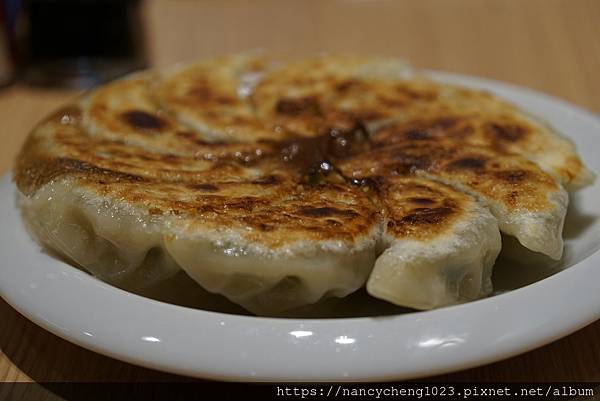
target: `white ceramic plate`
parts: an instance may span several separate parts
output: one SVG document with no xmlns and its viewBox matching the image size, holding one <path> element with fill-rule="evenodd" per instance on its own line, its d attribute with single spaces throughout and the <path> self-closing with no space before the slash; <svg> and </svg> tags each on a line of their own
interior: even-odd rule
<svg viewBox="0 0 600 401">
<path fill-rule="evenodd" d="M 143 366 L 191 376 L 228 380 L 317 381 L 405 379 L 448 372 L 488 363 L 518 354 L 560 338 L 600 318 L 600 241 L 600 184 L 585 189 L 576 196 L 567 222 L 565 258 L 558 264 L 546 268 L 546 275 L 558 273 L 530 285 L 483 300 L 427 312 L 418 312 L 389 316 L 334 319 L 272 319 L 203 311 L 155 301 L 114 288 L 42 252 L 25 232 L 14 204 L 14 187 L 6 176 L 0 186 L 0 295 L 18 311 L 47 330 L 79 345 L 109 356 Z M 565 102 L 525 89 L 492 81 L 444 73 L 431 73 L 434 78 L 489 90 L 548 120 L 575 141 L 584 160 L 595 172 L 600 172 L 600 119 Z M 519 271 L 528 271 L 527 262 L 522 262 Z M 513 283 L 512 288 L 522 285 Z"/>
</svg>

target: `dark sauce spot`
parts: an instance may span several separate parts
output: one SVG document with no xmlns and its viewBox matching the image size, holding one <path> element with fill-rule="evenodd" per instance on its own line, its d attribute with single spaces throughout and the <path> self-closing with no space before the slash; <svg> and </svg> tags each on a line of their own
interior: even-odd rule
<svg viewBox="0 0 600 401">
<path fill-rule="evenodd" d="M 348 127 L 348 129 L 332 129 L 321 137 L 320 141 L 325 145 L 325 152 L 333 158 L 340 159 L 346 158 L 360 153 L 368 148 L 369 144 L 369 134 L 364 124 L 359 120 L 355 120 L 353 124 Z"/>
<path fill-rule="evenodd" d="M 350 181 L 353 185 L 364 187 L 366 187 L 373 190 L 377 190 L 381 185 L 383 181 L 383 177 L 378 177 L 374 176 L 376 177 L 354 178 Z"/>
<path fill-rule="evenodd" d="M 316 138 L 308 138 L 301 137 L 281 142 L 280 154 L 283 161 L 289 165 L 303 172 L 306 172 L 310 170 L 317 170 L 322 162 L 326 160 L 326 156 L 318 137 Z"/>
<path fill-rule="evenodd" d="M 479 170 L 485 168 L 486 160 L 479 158 L 464 158 L 452 162 L 448 166 L 449 169 L 458 169 L 475 170 Z"/>
<path fill-rule="evenodd" d="M 362 123 L 357 122 L 347 130 L 336 128 L 328 130 L 323 134 L 312 137 L 294 137 L 278 143 L 281 160 L 290 167 L 300 172 L 310 184 L 317 184 L 321 178 L 327 176 L 336 170 L 333 161 L 343 159 L 362 152 L 369 147 L 368 134 Z"/>
<path fill-rule="evenodd" d="M 275 106 L 276 113 L 278 114 L 292 117 L 304 115 L 317 116 L 322 116 L 322 111 L 320 105 L 317 99 L 313 97 L 306 97 L 302 98 L 282 98 L 278 100 Z"/>
<path fill-rule="evenodd" d="M 351 217 L 355 217 L 359 214 L 351 210 L 332 208 L 334 207 L 300 207 L 297 212 L 301 215 L 309 217 L 325 217 L 334 216 Z"/>
<path fill-rule="evenodd" d="M 154 115 L 144 111 L 134 110 L 122 113 L 121 116 L 126 123 L 131 126 L 137 129 L 150 130 L 160 130 L 166 127 L 167 123 L 163 120 Z"/>
</svg>

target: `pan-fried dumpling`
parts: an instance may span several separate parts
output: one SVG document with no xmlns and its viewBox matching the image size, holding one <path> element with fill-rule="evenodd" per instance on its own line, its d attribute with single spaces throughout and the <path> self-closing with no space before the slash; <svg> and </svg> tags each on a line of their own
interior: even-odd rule
<svg viewBox="0 0 600 401">
<path fill-rule="evenodd" d="M 40 125 L 28 140 L 17 169 L 22 174 L 17 180 L 24 195 L 21 204 L 26 219 L 40 240 L 103 279 L 121 286 L 143 287 L 167 278 L 182 269 L 207 290 L 219 293 L 257 314 L 270 314 L 316 302 L 325 296 L 344 296 L 363 286 L 373 265 L 380 228 L 379 214 L 361 189 L 328 182 L 303 187 L 292 174 L 280 175 L 272 162 L 246 167 L 235 162 L 198 160 L 171 155 L 167 157 L 128 145 L 83 136 L 74 113 L 70 111 L 71 124 L 61 124 L 64 115 Z"/>
<path fill-rule="evenodd" d="M 396 304 L 419 309 L 428 309 L 480 298 L 491 293 L 492 289 L 491 275 L 492 267 L 501 248 L 501 241 L 497 223 L 487 208 L 468 195 L 457 191 L 444 184 L 414 176 L 404 177 L 392 175 L 368 182 L 373 183 L 383 207 L 384 215 L 384 232 L 382 238 L 383 253 L 377 258 L 366 287 L 369 294 Z"/>
<path fill-rule="evenodd" d="M 210 60 L 161 72 L 142 72 L 102 86 L 40 124 L 28 137 L 13 171 L 25 220 L 38 240 L 105 281 L 133 290 L 156 285 L 183 271 L 206 290 L 223 295 L 256 314 L 275 315 L 331 297 L 343 297 L 364 286 L 372 296 L 415 309 L 428 309 L 484 297 L 491 292 L 491 270 L 501 246 L 500 230 L 517 238 L 525 247 L 558 259 L 562 252 L 562 229 L 568 198 L 563 186 L 573 189 L 590 183 L 593 177 L 576 155 L 572 144 L 514 106 L 485 93 L 433 82 L 412 73 L 403 62 L 384 59 L 330 56 L 279 64 L 259 55 L 241 55 Z"/>
<path fill-rule="evenodd" d="M 515 236 L 526 248 L 543 253 L 555 259 L 561 259 L 563 249 L 562 230 L 567 209 L 568 199 L 566 191 L 550 176 L 542 171 L 533 163 L 517 155 L 492 153 L 488 148 L 454 144 L 450 141 L 418 142 L 400 142 L 388 145 L 378 142 L 375 134 L 373 148 L 369 151 L 337 163 L 344 175 L 353 179 L 392 174 L 401 175 L 419 175 L 447 183 L 482 200 L 497 219 L 500 229 L 507 234 Z"/>
</svg>

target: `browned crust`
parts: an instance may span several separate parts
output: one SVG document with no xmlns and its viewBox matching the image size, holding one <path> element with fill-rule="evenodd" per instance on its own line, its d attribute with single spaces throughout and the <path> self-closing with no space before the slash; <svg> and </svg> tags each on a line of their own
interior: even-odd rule
<svg viewBox="0 0 600 401">
<path fill-rule="evenodd" d="M 435 196 L 452 212 L 431 214 L 443 210 L 427 204 L 428 212 L 421 206 L 414 208 L 398 208 L 377 200 L 381 193 L 348 182 L 335 171 L 319 171 L 322 161 L 360 152 L 365 144 L 362 134 L 347 133 L 345 146 L 338 150 L 335 137 L 327 135 L 310 139 L 303 138 L 268 144 L 274 151 L 251 163 L 236 159 L 204 160 L 194 169 L 194 159 L 179 155 L 159 154 L 121 142 L 86 136 L 80 125 L 76 110 L 70 108 L 57 113 L 41 125 L 29 136 L 16 161 L 14 180 L 22 193 L 31 194 L 52 180 L 63 178 L 75 179 L 77 186 L 92 194 L 127 203 L 156 216 L 173 215 L 200 222 L 203 229 L 229 227 L 233 229 L 252 228 L 246 238 L 275 247 L 284 245 L 289 241 L 307 239 L 357 241 L 378 226 L 384 215 L 391 216 L 388 229 L 396 235 L 423 239 L 444 231 L 461 212 L 462 202 L 470 202 L 465 196 L 440 184 L 425 181 L 431 200 Z M 425 196 L 418 186 L 411 187 L 406 183 L 401 187 L 404 194 L 424 201 Z M 289 158 L 289 147 L 296 149 L 293 158 Z M 65 115 L 72 116 L 65 125 Z M 441 199 L 442 194 L 449 195 L 447 200 Z"/>
<path fill-rule="evenodd" d="M 61 109 L 31 133 L 16 160 L 14 179 L 20 191 L 29 195 L 54 179 L 70 178 L 87 191 L 96 195 L 125 202 L 151 215 L 177 215 L 198 222 L 200 228 L 233 227 L 248 230 L 247 238 L 278 247 L 293 239 L 343 240 L 354 241 L 366 235 L 385 220 L 387 232 L 395 236 L 425 240 L 445 232 L 464 212 L 473 198 L 436 181 L 416 176 L 420 171 L 443 181 L 451 181 L 502 204 L 508 210 L 544 211 L 552 207 L 546 194 L 560 189 L 553 179 L 515 151 L 533 136 L 532 126 L 503 114 L 478 114 L 468 110 L 460 113 L 446 108 L 428 109 L 440 97 L 437 88 L 428 82 L 404 83 L 384 88 L 374 104 L 371 98 L 346 111 L 337 110 L 337 102 L 370 90 L 363 81 L 327 75 L 325 88 L 334 88 L 327 101 L 318 93 L 297 98 L 282 96 L 274 100 L 272 120 L 261 120 L 265 115 L 233 124 L 250 131 L 280 130 L 267 140 L 260 135 L 247 142 L 206 142 L 190 127 L 182 128 L 169 111 L 132 107 L 110 111 L 105 98 L 90 106 L 90 115 L 121 136 L 115 137 L 90 134 L 77 106 Z M 163 98 L 207 114 L 232 107 L 237 110 L 240 100 L 224 97 L 206 81 L 197 78 L 181 98 L 163 86 Z M 370 137 L 364 125 L 370 118 L 388 116 L 393 108 L 415 105 L 429 112 L 383 128 Z M 485 102 L 493 102 L 487 94 L 467 91 L 462 97 L 475 96 Z M 135 85 L 126 81 L 118 91 L 132 90 L 147 82 L 139 79 Z M 386 106 L 378 111 L 372 108 L 373 104 Z M 574 155 L 571 163 L 576 166 L 578 159 Z M 196 79 L 199 70 L 191 70 Z M 128 141 L 135 135 L 137 142 Z"/>
<path fill-rule="evenodd" d="M 501 203 L 508 212 L 525 210 L 533 212 L 550 211 L 554 206 L 548 201 L 548 194 L 559 191 L 559 187 L 552 177 L 542 171 L 533 163 L 517 155 L 493 152 L 489 148 L 439 141 L 428 143 L 408 141 L 386 146 L 377 146 L 368 152 L 340 163 L 340 169 L 346 175 L 357 179 L 372 176 L 393 174 L 402 176 L 417 173 L 424 173 L 444 181 L 451 182 L 469 189 L 483 197 Z"/>
<path fill-rule="evenodd" d="M 410 238 L 422 240 L 426 240 L 440 234 L 455 221 L 460 218 L 464 209 L 472 200 L 464 194 L 460 193 L 448 186 L 417 177 L 390 177 L 380 182 L 379 191 L 379 197 L 384 207 L 384 213 L 386 220 L 386 232 L 397 238 Z"/>
<path fill-rule="evenodd" d="M 333 177 L 319 176 L 315 182 L 309 182 L 304 178 L 305 172 L 300 171 L 282 158 L 278 152 L 250 162 L 231 157 L 212 160 L 196 159 L 184 156 L 159 154 L 121 142 L 86 136 L 78 119 L 71 119 L 68 124 L 63 124 L 65 111 L 74 116 L 74 110 L 70 109 L 59 113 L 40 125 L 28 138 L 17 158 L 13 177 L 21 193 L 31 194 L 44 185 L 55 179 L 67 178 L 75 181 L 77 187 L 91 195 L 126 203 L 152 216 L 168 215 L 177 216 L 199 224 L 200 229 L 216 229 L 224 227 L 245 232 L 246 239 L 276 248 L 297 240 L 339 240 L 355 242 L 370 234 L 381 218 L 379 211 L 360 188 L 335 182 Z"/>
</svg>

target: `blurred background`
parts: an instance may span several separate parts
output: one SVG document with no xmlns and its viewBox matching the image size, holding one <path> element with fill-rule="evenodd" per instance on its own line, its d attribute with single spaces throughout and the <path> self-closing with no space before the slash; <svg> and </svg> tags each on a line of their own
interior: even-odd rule
<svg viewBox="0 0 600 401">
<path fill-rule="evenodd" d="M 3 27 L 0 39 L 0 82 L 15 80 L 37 85 L 86 87 L 128 71 L 146 66 L 162 66 L 208 56 L 259 48 L 294 54 L 330 51 L 403 57 L 418 67 L 448 70 L 500 79 L 541 89 L 585 104 L 600 91 L 600 81 L 597 77 L 600 66 L 600 0 L 302 0 L 298 1 L 254 0 L 3 0 L 0 15 Z M 556 76 L 569 77 L 568 88 Z"/>
</svg>

